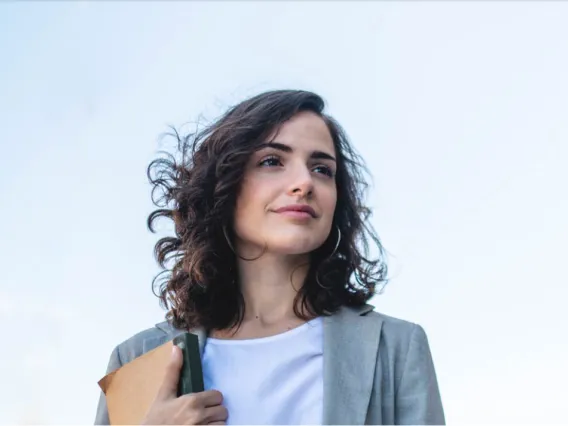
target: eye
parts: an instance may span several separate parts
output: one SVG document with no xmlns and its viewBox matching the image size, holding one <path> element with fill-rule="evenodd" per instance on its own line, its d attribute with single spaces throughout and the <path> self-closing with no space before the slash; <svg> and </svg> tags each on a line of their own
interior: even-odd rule
<svg viewBox="0 0 568 426">
<path fill-rule="evenodd" d="M 334 176 L 334 173 L 332 169 L 330 167 L 323 165 L 319 165 L 315 167 L 312 170 L 317 173 L 323 174 L 331 178 L 335 177 Z"/>
<path fill-rule="evenodd" d="M 259 162 L 259 166 L 264 167 L 273 167 L 282 165 L 282 164 L 280 160 L 277 156 L 270 156 L 265 158 Z"/>
</svg>

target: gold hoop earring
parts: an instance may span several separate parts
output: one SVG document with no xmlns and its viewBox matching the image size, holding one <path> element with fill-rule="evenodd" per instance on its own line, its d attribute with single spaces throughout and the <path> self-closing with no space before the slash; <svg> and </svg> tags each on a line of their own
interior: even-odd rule
<svg viewBox="0 0 568 426">
<path fill-rule="evenodd" d="M 234 248 L 229 238 L 227 233 L 226 226 L 223 226 L 222 229 L 227 243 L 232 252 L 234 253 L 236 257 L 240 258 L 242 260 L 248 261 L 252 261 L 257 260 L 265 254 L 267 247 L 267 245 L 264 246 L 263 250 L 258 257 L 252 258 L 245 258 L 239 255 Z"/>
<path fill-rule="evenodd" d="M 223 226 L 222 229 L 224 236 L 226 240 L 227 244 L 232 252 L 236 255 L 238 255 L 237 254 L 229 238 L 226 230 L 226 226 Z"/>
<path fill-rule="evenodd" d="M 336 243 L 334 249 L 324 262 L 332 258 L 333 256 L 336 252 L 339 246 L 341 239 L 341 232 L 338 226 L 336 224 L 336 227 L 338 235 Z M 328 291 L 333 289 L 333 286 L 324 286 L 321 282 L 319 278 L 319 270 L 318 270 L 315 275 L 316 281 L 319 286 L 323 289 Z"/>
<path fill-rule="evenodd" d="M 336 252 L 339 246 L 341 239 L 341 232 L 338 226 L 336 224 L 337 233 L 338 235 L 336 243 L 334 248 L 332 252 L 328 257 L 329 258 L 333 257 L 333 256 Z"/>
</svg>

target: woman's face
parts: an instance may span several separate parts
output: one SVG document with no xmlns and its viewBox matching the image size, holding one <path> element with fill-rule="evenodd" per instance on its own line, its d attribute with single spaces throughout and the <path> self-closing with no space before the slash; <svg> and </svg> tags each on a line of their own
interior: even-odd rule
<svg viewBox="0 0 568 426">
<path fill-rule="evenodd" d="M 335 178 L 336 168 L 336 153 L 331 135 L 324 121 L 314 113 L 303 112 L 298 114 L 281 126 L 279 132 L 267 143 L 251 156 L 246 168 L 240 194 L 237 200 L 234 221 L 237 251 L 241 256 L 248 257 L 258 256 L 264 248 L 268 252 L 292 255 L 309 253 L 323 244 L 328 237 L 331 229 L 337 198 Z"/>
</svg>

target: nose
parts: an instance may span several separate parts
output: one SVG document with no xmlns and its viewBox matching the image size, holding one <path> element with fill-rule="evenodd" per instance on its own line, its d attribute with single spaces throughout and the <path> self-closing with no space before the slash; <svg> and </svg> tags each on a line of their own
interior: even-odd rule
<svg viewBox="0 0 568 426">
<path fill-rule="evenodd" d="M 313 178 L 308 168 L 304 165 L 296 168 L 291 179 L 291 184 L 289 185 L 288 194 L 292 196 L 298 196 L 302 198 L 308 198 L 313 196 L 314 189 L 314 185 Z"/>
</svg>

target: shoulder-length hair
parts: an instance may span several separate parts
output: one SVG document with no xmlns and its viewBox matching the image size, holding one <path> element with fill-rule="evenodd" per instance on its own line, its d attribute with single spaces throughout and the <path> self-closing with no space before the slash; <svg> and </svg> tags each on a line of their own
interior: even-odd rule
<svg viewBox="0 0 568 426">
<path fill-rule="evenodd" d="M 342 305 L 354 306 L 366 303 L 386 282 L 387 268 L 381 243 L 368 220 L 371 211 L 363 204 L 367 186 L 363 161 L 350 144 L 343 129 L 333 118 L 324 113 L 324 100 L 315 93 L 297 90 L 279 90 L 262 93 L 238 104 L 201 131 L 183 136 L 174 130 L 173 135 L 177 142 L 177 156 L 167 153 L 151 162 L 148 168 L 148 178 L 153 186 L 152 199 L 157 208 L 148 216 L 148 228 L 154 233 L 154 222 L 162 216 L 173 220 L 175 236 L 161 238 L 155 245 L 155 256 L 163 271 L 154 278 L 153 287 L 159 286 L 158 295 L 162 306 L 168 310 L 166 317 L 178 329 L 201 327 L 208 329 L 225 329 L 240 325 L 244 315 L 244 301 L 238 281 L 237 260 L 224 231 L 230 227 L 246 164 L 252 154 L 285 122 L 298 113 L 308 111 L 316 114 L 324 120 L 333 139 L 337 158 L 336 188 L 337 200 L 332 229 L 326 242 L 312 253 L 308 274 L 296 297 L 295 312 L 301 318 L 335 313 Z M 369 258 L 370 247 L 377 249 L 378 258 Z"/>
</svg>

